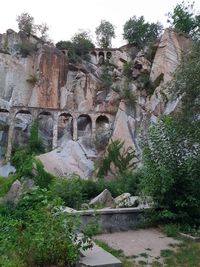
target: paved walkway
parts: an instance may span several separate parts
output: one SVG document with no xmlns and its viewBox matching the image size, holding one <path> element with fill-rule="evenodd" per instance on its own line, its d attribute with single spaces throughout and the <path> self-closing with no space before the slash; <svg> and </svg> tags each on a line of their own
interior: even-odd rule
<svg viewBox="0 0 200 267">
<path fill-rule="evenodd" d="M 180 242 L 172 238 L 166 236 L 157 229 L 155 228 L 150 228 L 148 229 L 141 229 L 115 233 L 109 234 L 102 234 L 95 237 L 95 238 L 103 241 L 113 248 L 122 250 L 125 256 L 132 258 L 137 262 L 143 261 L 147 263 L 146 266 L 150 266 L 151 262 L 155 260 L 162 262 L 162 260 L 160 257 L 160 251 L 168 249 L 172 250 L 173 248 L 168 244 L 177 244 Z"/>
</svg>

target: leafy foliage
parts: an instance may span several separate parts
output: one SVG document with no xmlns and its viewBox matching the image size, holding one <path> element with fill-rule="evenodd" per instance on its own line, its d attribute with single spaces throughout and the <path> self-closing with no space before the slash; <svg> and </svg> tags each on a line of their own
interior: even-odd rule
<svg viewBox="0 0 200 267">
<path fill-rule="evenodd" d="M 55 199 L 54 203 L 50 201 L 45 192 L 45 190 L 37 189 L 29 193 L 24 194 L 20 202 L 14 208 L 11 206 L 1 206 L 0 213 L 0 229 L 1 227 L 0 240 L 1 244 L 0 251 L 0 266 L 22 266 L 26 267 L 33 266 L 45 266 L 54 265 L 62 267 L 67 266 L 75 266 L 76 262 L 78 258 L 80 249 L 84 249 L 91 246 L 87 236 L 82 237 L 78 236 L 77 229 L 80 225 L 78 220 L 73 216 L 72 218 L 67 214 L 55 212 Z"/>
<path fill-rule="evenodd" d="M 32 33 L 34 35 L 38 35 L 39 38 L 44 41 L 49 41 L 48 33 L 47 33 L 49 29 L 48 25 L 45 23 L 39 24 L 39 25 L 34 23 L 34 17 L 33 17 L 28 13 L 20 13 L 22 14 L 18 15 L 16 21 L 17 21 L 19 30 L 25 32 L 29 37 Z"/>
<path fill-rule="evenodd" d="M 123 148 L 124 144 L 125 143 L 119 140 L 114 140 L 116 141 L 111 141 L 111 142 L 108 146 L 106 155 L 103 160 L 102 164 L 99 169 L 98 174 L 99 178 L 105 176 L 108 172 L 109 170 L 112 174 L 112 165 L 114 165 L 115 170 L 115 174 L 123 174 L 126 170 L 135 168 L 135 164 L 133 161 L 135 157 L 135 154 L 132 148 L 130 146 L 127 150 Z"/>
<path fill-rule="evenodd" d="M 126 62 L 123 66 L 123 74 L 128 80 L 132 80 L 133 76 L 132 74 L 133 70 L 133 61 L 128 61 L 130 62 Z"/>
<path fill-rule="evenodd" d="M 88 54 L 90 50 L 94 48 L 94 44 L 92 42 L 89 32 L 85 31 L 80 31 L 82 32 L 77 33 L 72 37 L 71 41 L 59 41 L 56 45 L 57 48 L 61 50 L 68 50 L 68 56 L 71 61 L 72 62 L 76 62 L 77 58 L 77 56 L 80 56 L 86 59 Z"/>
<path fill-rule="evenodd" d="M 178 32 L 180 32 L 188 34 L 195 39 L 199 39 L 200 35 L 200 17 L 199 15 L 195 15 L 194 6 L 194 1 L 191 5 L 188 1 L 187 5 L 183 0 L 181 4 L 177 4 L 173 10 L 173 11 L 168 13 L 168 21 L 174 29 Z"/>
<path fill-rule="evenodd" d="M 191 129 L 187 130 L 184 125 L 180 125 L 177 120 L 170 117 L 164 117 L 159 122 L 159 123 L 151 127 L 148 134 L 149 138 L 146 142 L 144 149 L 144 158 L 145 174 L 142 183 L 143 191 L 148 195 L 153 196 L 157 219 L 160 219 L 168 221 L 179 221 L 183 220 L 189 223 L 194 222 L 199 223 L 200 215 L 200 208 L 199 210 L 200 200 L 199 196 L 200 192 L 200 167 L 200 149 L 198 140 L 193 137 L 197 135 L 190 135 Z M 197 125 L 193 125 L 192 132 L 199 132 Z"/>
<path fill-rule="evenodd" d="M 191 121 L 198 121 L 198 113 L 200 109 L 200 63 L 199 65 L 200 57 L 200 44 L 196 43 L 192 50 L 189 54 L 184 57 L 180 65 L 177 69 L 171 82 L 167 86 L 168 90 L 172 93 L 174 97 L 180 97 L 183 103 L 181 108 L 184 120 Z"/>
<path fill-rule="evenodd" d="M 114 27 L 110 22 L 105 20 L 101 20 L 101 22 L 99 26 L 97 27 L 95 32 L 97 37 L 97 41 L 98 45 L 102 48 L 106 48 L 111 47 L 111 42 L 112 38 L 115 38 L 115 32 Z"/>
<path fill-rule="evenodd" d="M 156 39 L 160 34 L 162 30 L 162 26 L 159 22 L 155 23 L 151 23 L 145 22 L 145 20 L 143 16 L 142 16 L 138 18 L 134 16 L 128 20 L 125 24 L 123 29 L 124 29 L 123 37 L 126 40 L 130 43 L 135 43 L 140 47 L 138 48 L 143 48 L 147 45 L 156 40 Z"/>
<path fill-rule="evenodd" d="M 29 140 L 28 147 L 31 153 L 39 153 L 44 151 L 43 147 L 42 142 L 39 137 L 38 132 L 38 121 L 36 120 L 35 119 L 32 123 L 30 131 L 30 136 Z"/>
<path fill-rule="evenodd" d="M 35 47 L 34 44 L 33 44 L 28 41 L 24 41 L 24 42 L 17 44 L 16 45 L 16 50 L 20 52 L 18 53 L 20 53 L 22 57 L 26 58 L 29 55 L 34 51 L 35 51 Z"/>
<path fill-rule="evenodd" d="M 107 92 L 112 84 L 112 70 L 110 65 L 108 64 L 104 64 L 101 69 L 101 73 L 100 78 L 102 82 L 103 89 L 107 90 Z"/>
</svg>

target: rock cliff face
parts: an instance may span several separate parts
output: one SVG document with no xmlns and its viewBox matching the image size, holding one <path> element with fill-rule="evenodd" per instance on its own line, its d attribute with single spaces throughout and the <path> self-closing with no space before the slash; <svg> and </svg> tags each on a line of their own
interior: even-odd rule
<svg viewBox="0 0 200 267">
<path fill-rule="evenodd" d="M 0 36 L 0 118 L 1 126 L 0 131 L 1 137 L 8 134 L 8 129 L 2 125 L 10 126 L 10 119 L 5 120 L 5 114 L 13 113 L 14 129 L 28 136 L 30 127 L 30 119 L 25 118 L 26 113 L 32 116 L 40 109 L 43 115 L 38 115 L 41 130 L 45 139 L 45 131 L 52 133 L 47 137 L 52 139 L 53 148 L 57 147 L 57 152 L 53 151 L 40 157 L 49 171 L 57 173 L 59 164 L 63 174 L 75 172 L 87 178 L 93 167 L 92 159 L 104 150 L 110 138 L 115 139 L 121 139 L 125 141 L 125 147 L 133 146 L 140 156 L 139 133 L 146 131 L 149 124 L 157 120 L 160 115 L 172 113 L 178 104 L 179 100 L 170 101 L 170 96 L 164 86 L 171 78 L 184 53 L 188 52 L 191 46 L 191 40 L 166 28 L 159 42 L 154 58 L 149 60 L 146 53 L 138 50 L 134 45 L 127 45 L 117 49 L 95 49 L 91 51 L 87 60 L 80 59 L 75 63 L 71 63 L 66 53 L 46 44 L 42 44 L 39 39 L 33 36 L 28 37 L 22 32 L 16 33 L 10 30 Z M 12 113 L 13 107 L 23 107 L 23 117 L 18 112 Z M 125 76 L 123 68 L 130 64 L 128 80 Z M 57 138 L 64 133 L 63 136 L 57 144 Z M 52 129 L 48 131 L 48 125 L 51 125 Z M 75 142 L 71 142 L 69 135 Z M 47 119 L 47 115 L 52 117 Z"/>
</svg>

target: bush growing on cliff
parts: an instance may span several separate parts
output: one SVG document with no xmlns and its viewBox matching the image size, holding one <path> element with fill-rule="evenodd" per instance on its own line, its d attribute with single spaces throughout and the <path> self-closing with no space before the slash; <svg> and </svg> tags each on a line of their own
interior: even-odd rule
<svg viewBox="0 0 200 267">
<path fill-rule="evenodd" d="M 94 48 L 94 44 L 92 42 L 89 32 L 85 31 L 80 31 L 82 32 L 77 33 L 72 37 L 71 41 L 58 41 L 60 42 L 56 43 L 56 47 L 61 50 L 67 50 L 68 52 L 68 56 L 70 61 L 74 63 L 77 59 L 77 56 L 79 56 L 85 59 L 87 59 L 87 56 L 90 50 Z"/>
<path fill-rule="evenodd" d="M 194 6 L 194 1 L 191 5 L 188 1 L 187 5 L 183 0 L 181 4 L 177 4 L 173 10 L 173 11 L 168 13 L 168 21 L 174 29 L 178 32 L 189 34 L 192 38 L 198 40 L 200 37 L 200 15 L 195 15 Z"/>
</svg>

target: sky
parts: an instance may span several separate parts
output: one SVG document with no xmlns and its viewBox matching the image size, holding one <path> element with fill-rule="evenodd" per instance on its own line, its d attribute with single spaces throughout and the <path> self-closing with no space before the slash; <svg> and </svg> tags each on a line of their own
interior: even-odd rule
<svg viewBox="0 0 200 267">
<path fill-rule="evenodd" d="M 144 15 L 145 21 L 152 22 L 160 21 L 165 27 L 169 26 L 167 23 L 167 13 L 173 10 L 177 3 L 181 3 L 183 0 L 104 0 L 43 0 L 13 0 L 7 1 L 5 0 L 1 5 L 0 28 L 0 33 L 4 33 L 8 28 L 18 31 L 16 19 L 17 15 L 19 15 L 23 12 L 26 12 L 35 18 L 35 24 L 47 23 L 50 29 L 49 32 L 49 36 L 55 43 L 61 40 L 70 40 L 72 36 L 80 30 L 90 30 L 94 42 L 96 41 L 95 28 L 100 25 L 101 20 L 109 20 L 115 27 L 115 31 L 117 38 L 112 41 L 112 47 L 119 47 L 126 43 L 122 38 L 123 26 L 128 19 L 134 16 L 138 17 Z M 194 7 L 195 10 L 200 12 L 200 1 L 196 0 Z M 188 0 L 191 4 L 193 0 Z"/>
</svg>

